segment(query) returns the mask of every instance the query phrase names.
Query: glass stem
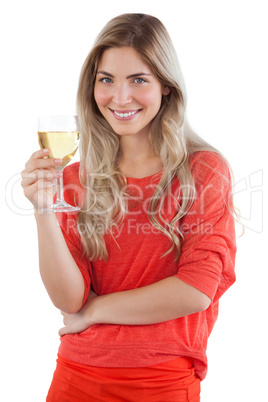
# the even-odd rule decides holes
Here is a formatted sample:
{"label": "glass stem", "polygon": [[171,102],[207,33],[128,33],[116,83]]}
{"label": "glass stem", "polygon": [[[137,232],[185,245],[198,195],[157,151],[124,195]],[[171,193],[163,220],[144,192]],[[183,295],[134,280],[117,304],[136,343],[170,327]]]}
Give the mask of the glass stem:
{"label": "glass stem", "polygon": [[57,178],[57,197],[56,204],[60,204],[65,203],[64,199],[63,184],[63,176],[59,176],[61,177]]}

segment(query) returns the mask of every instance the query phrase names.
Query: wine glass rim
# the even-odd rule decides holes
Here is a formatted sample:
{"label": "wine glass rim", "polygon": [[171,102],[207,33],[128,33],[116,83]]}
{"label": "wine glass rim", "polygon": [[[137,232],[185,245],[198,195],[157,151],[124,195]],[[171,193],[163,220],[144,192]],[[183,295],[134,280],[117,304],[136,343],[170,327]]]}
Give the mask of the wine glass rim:
{"label": "wine glass rim", "polygon": [[38,121],[38,129],[44,129],[53,127],[53,126],[59,129],[62,127],[70,127],[75,128],[79,130],[79,123],[78,116],[76,115],[45,115],[43,116],[39,116]]}

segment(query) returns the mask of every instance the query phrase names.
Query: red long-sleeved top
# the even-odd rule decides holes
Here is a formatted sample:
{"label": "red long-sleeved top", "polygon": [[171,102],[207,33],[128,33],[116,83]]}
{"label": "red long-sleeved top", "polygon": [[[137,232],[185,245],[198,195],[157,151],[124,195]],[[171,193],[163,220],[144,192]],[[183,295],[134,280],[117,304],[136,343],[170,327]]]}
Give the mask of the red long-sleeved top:
{"label": "red long-sleeved top", "polygon": [[[148,325],[111,325],[101,324],[92,326],[82,333],[62,336],[59,351],[61,356],[79,363],[99,367],[140,367],[156,365],[183,356],[194,358],[195,369],[201,380],[205,378],[207,370],[207,359],[206,355],[207,341],[218,315],[218,303],[221,296],[235,281],[234,269],[236,249],[234,218],[228,204],[231,193],[231,183],[228,167],[219,155],[213,152],[198,152],[191,156],[190,164],[196,187],[196,200],[187,214],[179,223],[184,235],[184,239],[179,261],[175,261],[175,251],[162,258],[162,256],[171,246],[170,240],[151,225],[148,216],[148,207],[149,201],[160,179],[160,174],[139,179],[127,178],[127,192],[133,196],[124,222],[111,234],[105,234],[105,240],[109,256],[108,261],[90,261],[83,256],[81,243],[76,226],[76,215],[62,214],[60,218],[61,227],[68,247],[82,273],[85,283],[84,303],[86,301],[91,287],[100,295],[132,289],[148,285],[170,276],[175,276],[205,293],[213,301],[207,310],[163,323]],[[64,169],[65,197],[67,202],[74,203],[74,198],[81,201],[82,188],[79,182],[79,163],[75,163]],[[180,192],[178,180],[174,179],[168,196],[165,201],[163,212],[166,219],[172,219],[178,207],[177,202]]]}

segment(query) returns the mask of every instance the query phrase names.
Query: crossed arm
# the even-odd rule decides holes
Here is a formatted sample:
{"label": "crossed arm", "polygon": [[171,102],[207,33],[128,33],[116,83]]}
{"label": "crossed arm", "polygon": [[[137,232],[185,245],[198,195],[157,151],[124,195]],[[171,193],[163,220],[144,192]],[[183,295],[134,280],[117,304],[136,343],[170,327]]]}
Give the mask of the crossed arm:
{"label": "crossed arm", "polygon": [[169,277],[151,285],[135,289],[99,296],[91,291],[87,301],[83,308],[75,314],[69,314],[62,311],[65,327],[61,328],[59,332],[60,336],[70,333],[82,332],[89,327],[96,324],[140,325],[146,325],[158,323],[171,320],[205,310],[209,307],[211,301],[209,297],[197,289],[175,277]]}
{"label": "crossed arm", "polygon": [[60,330],[60,335],[71,333],[80,332],[95,324],[142,325],[148,325],[167,321],[208,309],[211,301],[209,297],[197,289],[174,276],[163,279],[153,284],[135,289],[98,296],[91,290],[86,304],[81,308],[84,295],[84,284],[82,275],[72,256],[69,251],[55,217],[40,215],[36,216],[38,231],[40,266],[41,276],[48,293],[55,306],[63,312],[65,327]]}

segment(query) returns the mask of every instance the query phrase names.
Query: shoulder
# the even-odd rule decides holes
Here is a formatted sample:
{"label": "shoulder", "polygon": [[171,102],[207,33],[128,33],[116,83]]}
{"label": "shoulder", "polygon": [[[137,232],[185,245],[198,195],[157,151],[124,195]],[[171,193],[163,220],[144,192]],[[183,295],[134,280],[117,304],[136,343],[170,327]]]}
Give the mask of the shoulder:
{"label": "shoulder", "polygon": [[197,197],[204,193],[216,202],[220,202],[220,200],[225,200],[230,198],[232,191],[232,180],[231,173],[228,162],[221,155],[216,152],[206,151],[199,151],[189,156],[189,166],[194,182]]}
{"label": "shoulder", "polygon": [[216,170],[224,174],[228,172],[229,168],[228,169],[228,164],[224,158],[219,153],[211,151],[199,151],[194,153],[189,156],[189,163],[191,170],[195,170],[198,168],[202,169],[202,171],[208,170]]}
{"label": "shoulder", "polygon": [[227,161],[221,155],[216,152],[208,151],[199,151],[194,153],[189,156],[189,166],[192,174],[196,182],[206,182],[211,179],[230,182],[231,180],[231,174],[229,166]]}

